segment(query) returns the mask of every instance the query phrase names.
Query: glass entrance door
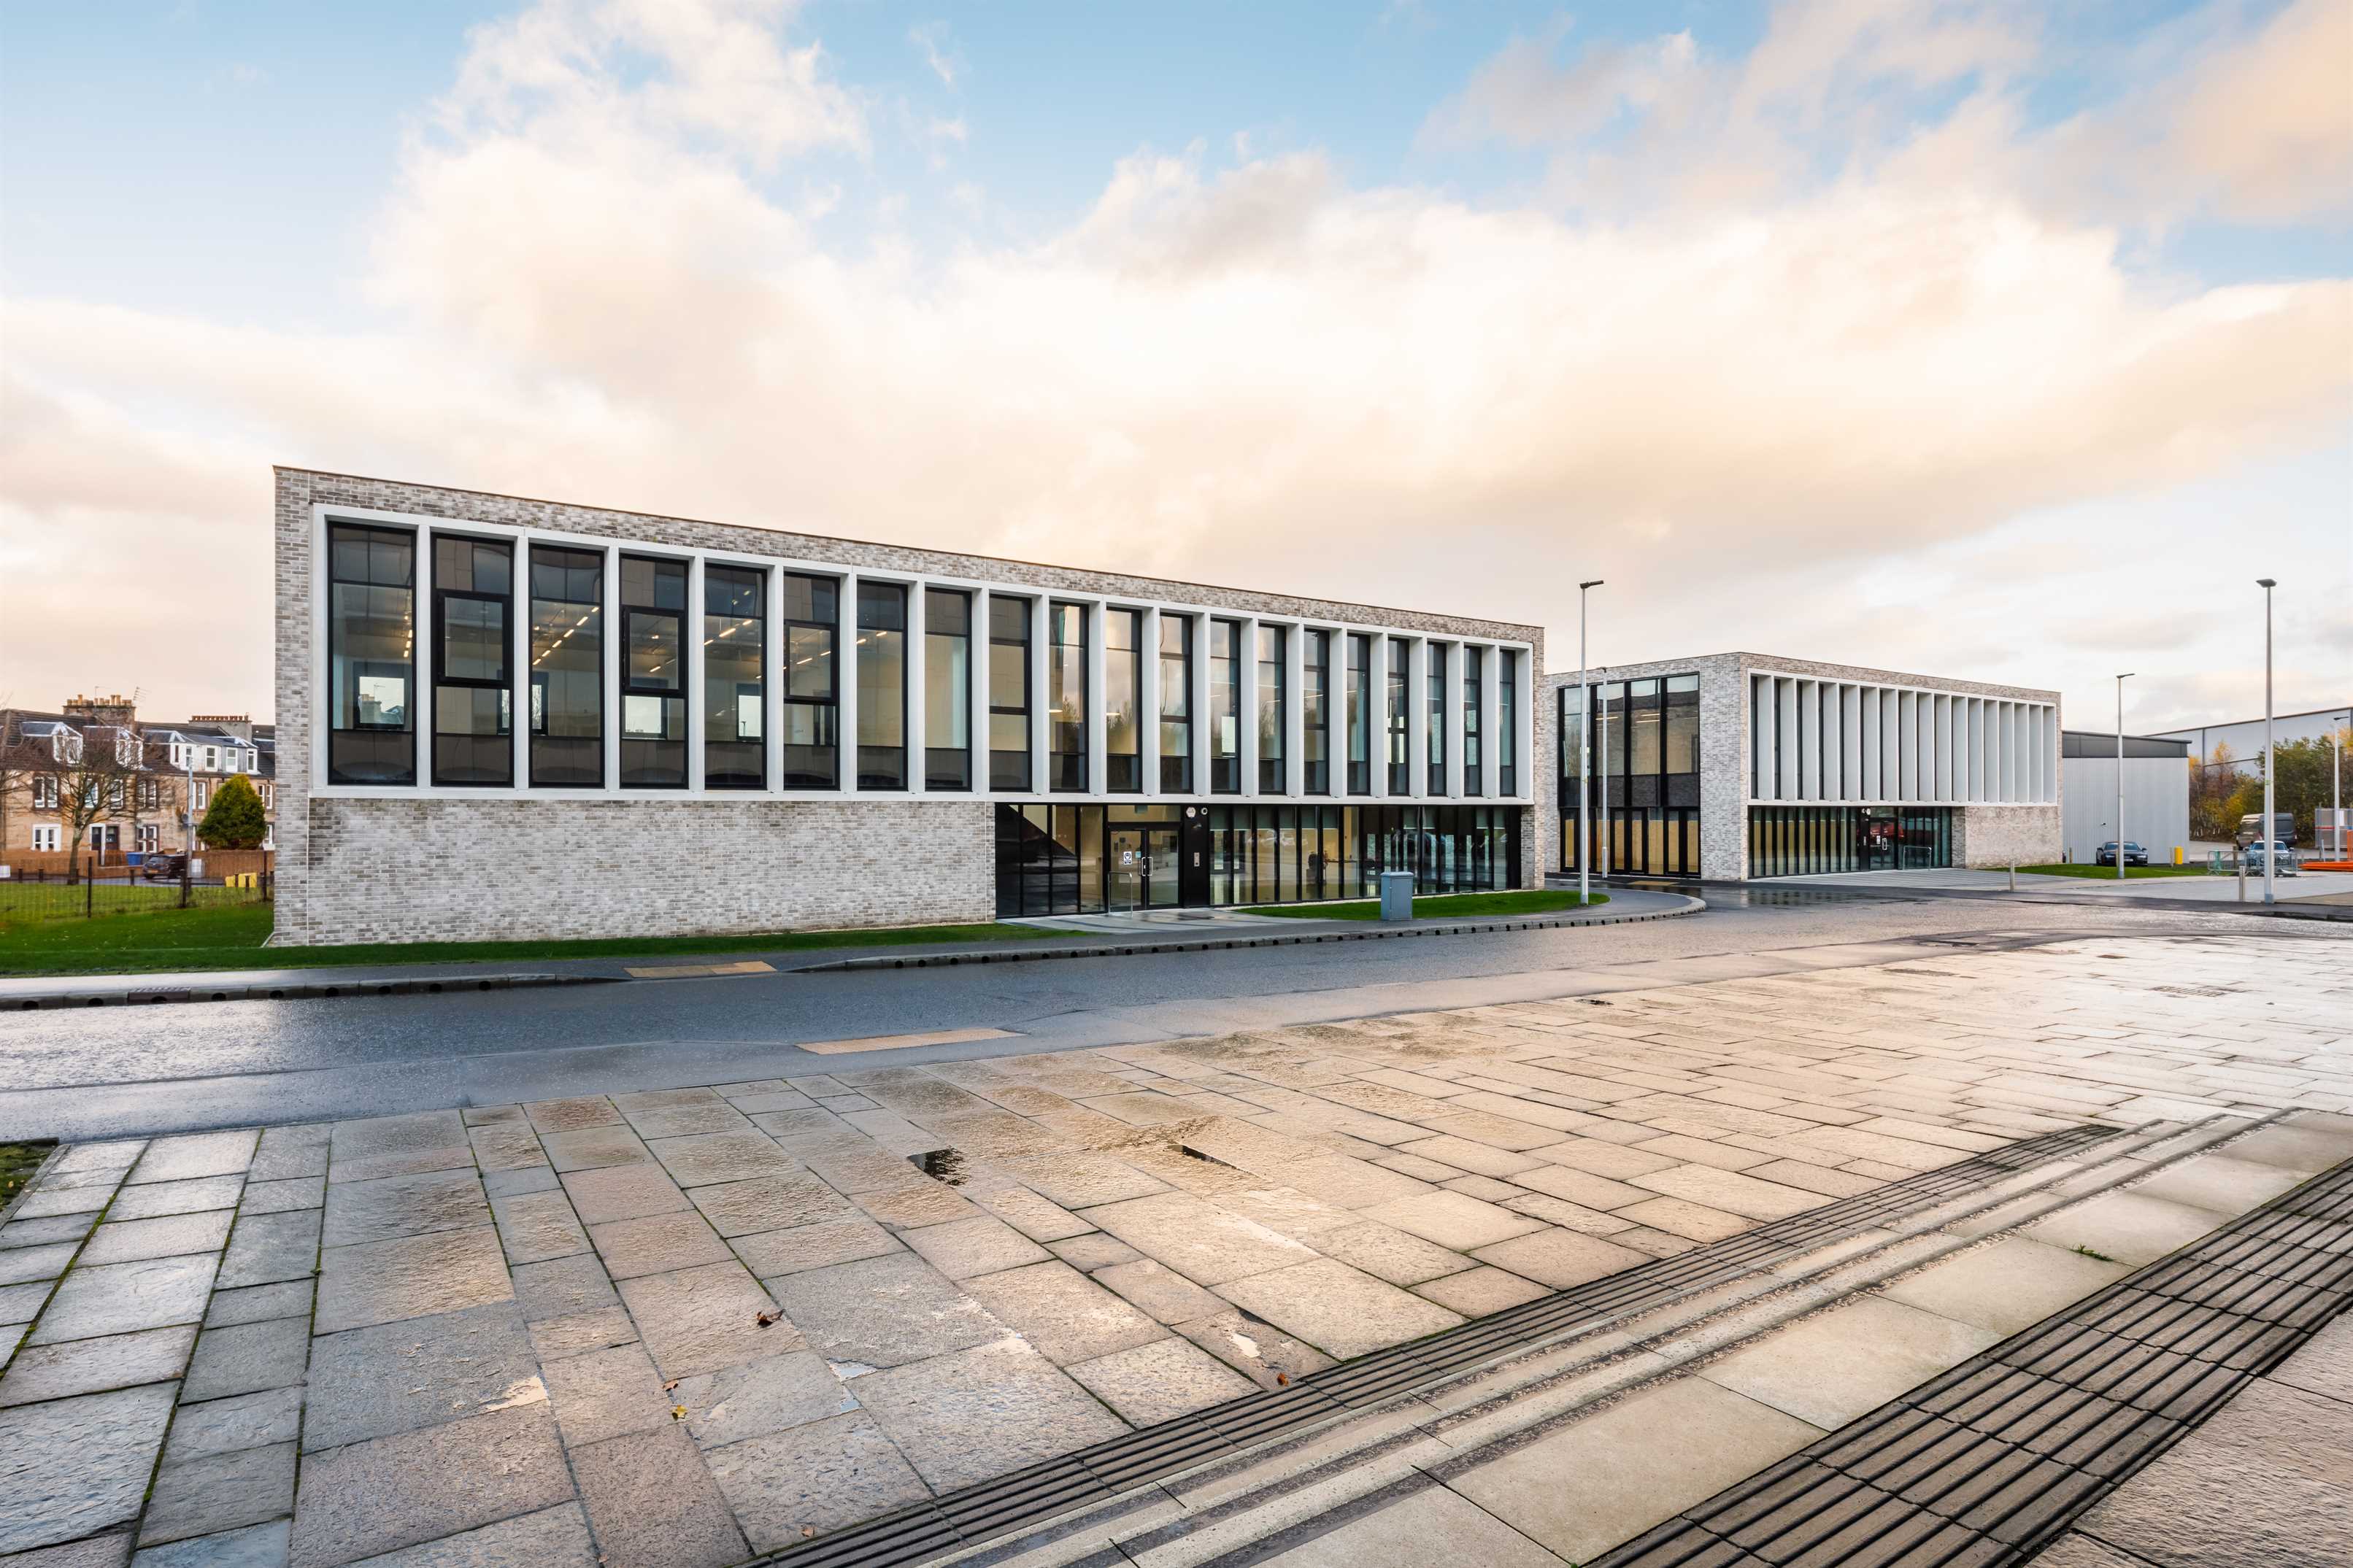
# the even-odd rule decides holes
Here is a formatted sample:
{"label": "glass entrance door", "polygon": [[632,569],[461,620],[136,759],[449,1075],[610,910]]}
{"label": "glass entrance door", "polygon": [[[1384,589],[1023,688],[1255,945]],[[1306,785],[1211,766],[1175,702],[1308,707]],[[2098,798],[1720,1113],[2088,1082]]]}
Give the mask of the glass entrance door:
{"label": "glass entrance door", "polygon": [[1865,808],[1862,814],[1862,819],[1859,858],[1861,870],[1887,870],[1898,868],[1898,821],[1893,808]]}
{"label": "glass entrance door", "polygon": [[1175,907],[1179,903],[1180,867],[1176,828],[1171,827],[1113,827],[1109,831],[1106,905],[1111,910]]}

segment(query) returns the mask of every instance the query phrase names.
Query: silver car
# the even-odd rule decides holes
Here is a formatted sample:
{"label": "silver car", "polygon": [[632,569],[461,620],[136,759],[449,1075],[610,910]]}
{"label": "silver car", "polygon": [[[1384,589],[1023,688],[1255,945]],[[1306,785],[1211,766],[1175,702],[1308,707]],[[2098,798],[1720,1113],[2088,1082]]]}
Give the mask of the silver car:
{"label": "silver car", "polygon": [[[2300,874],[2300,862],[2296,853],[2291,846],[2283,843],[2277,846],[2277,865],[2273,874],[2276,877],[2295,876]],[[2263,874],[2267,846],[2260,843],[2247,845],[2243,852],[2246,874],[2251,877],[2258,877]]]}

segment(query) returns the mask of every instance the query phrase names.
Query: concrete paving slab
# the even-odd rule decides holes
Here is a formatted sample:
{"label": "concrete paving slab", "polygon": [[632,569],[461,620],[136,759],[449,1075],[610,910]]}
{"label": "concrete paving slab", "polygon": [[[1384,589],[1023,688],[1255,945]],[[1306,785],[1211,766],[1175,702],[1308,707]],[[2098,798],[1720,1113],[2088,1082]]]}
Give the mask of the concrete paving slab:
{"label": "concrete paving slab", "polygon": [[932,1495],[896,1446],[865,1413],[855,1413],[717,1447],[705,1456],[712,1473],[733,1510],[754,1551],[770,1551],[802,1541],[804,1530],[825,1533]]}
{"label": "concrete paving slab", "polygon": [[736,1256],[761,1279],[767,1279],[903,1251],[902,1244],[881,1226],[861,1216],[823,1221],[774,1231],[733,1237],[729,1244]]}
{"label": "concrete paving slab", "polygon": [[2111,1261],[2136,1266],[2154,1261],[2225,1224],[2230,1215],[2131,1192],[2107,1194],[2062,1211],[2024,1228],[2023,1236],[2067,1249],[2084,1248]]}
{"label": "concrete paving slab", "polygon": [[546,1363],[543,1373],[546,1392],[566,1447],[574,1450],[617,1436],[659,1430],[673,1423],[673,1407],[661,1376],[641,1346],[632,1343],[576,1355]]}
{"label": "concrete paving slab", "polygon": [[[173,1181],[124,1188],[107,1205],[104,1188],[71,1188],[67,1195],[90,1194],[89,1203],[109,1207],[109,1221],[126,1221],[238,1206],[247,1178],[239,1173]],[[62,1208],[51,1212],[79,1212],[72,1208]],[[27,1206],[18,1208],[19,1215],[30,1212]]]}
{"label": "concrete paving slab", "polygon": [[187,1324],[24,1348],[7,1365],[5,1378],[0,1378],[0,1407],[177,1379],[185,1367],[197,1333],[195,1324]]}
{"label": "concrete paving slab", "polygon": [[128,1186],[244,1173],[251,1163],[259,1136],[257,1129],[243,1130],[160,1138],[148,1144],[126,1181]]}
{"label": "concrete paving slab", "polygon": [[2008,1334],[2034,1324],[2130,1272],[2126,1265],[2101,1262],[2071,1250],[2010,1236],[1965,1252],[1882,1288],[1885,1298],[1936,1314]]}
{"label": "concrete paving slab", "polygon": [[192,1402],[219,1398],[302,1384],[310,1356],[309,1322],[302,1318],[276,1318],[204,1329],[197,1341],[182,1395]]}
{"label": "concrete paving slab", "polygon": [[998,1218],[982,1214],[967,1219],[908,1230],[901,1236],[905,1245],[951,1279],[966,1279],[1051,1260],[1051,1255]]}
{"label": "concrete paving slab", "polygon": [[142,1548],[131,1559],[132,1568],[286,1568],[291,1521],[283,1518],[236,1530]]}
{"label": "concrete paving slab", "polygon": [[861,1375],[849,1384],[860,1403],[927,1483],[939,1491],[968,1485],[1129,1430],[1109,1409],[1021,1340],[1007,1335],[980,1345]]}
{"label": "concrete paving slab", "polygon": [[1007,1329],[976,1300],[919,1258],[901,1254],[850,1262],[778,1278],[772,1284],[789,1321],[807,1337],[809,1346],[834,1361],[892,1367],[974,1347],[1003,1337]]}
{"label": "concrete paving slab", "polygon": [[1452,1251],[1464,1252],[1544,1228],[1541,1221],[1464,1194],[1440,1190],[1372,1205],[1359,1211],[1362,1216],[1414,1235]]}
{"label": "concrete paving slab", "polygon": [[1344,1359],[1453,1326],[1462,1321],[1456,1313],[1328,1258],[1221,1284],[1216,1291],[1244,1310],[1336,1359]]}
{"label": "concrete paving slab", "polygon": [[637,1327],[625,1308],[617,1305],[528,1323],[527,1327],[535,1353],[543,1363],[613,1346],[638,1342]]}
{"label": "concrete paving slab", "polygon": [[289,1568],[331,1568],[571,1500],[573,1486],[552,1413],[543,1402],[308,1456],[301,1468]]}
{"label": "concrete paving slab", "polygon": [[659,1430],[637,1434],[573,1451],[572,1460],[592,1528],[606,1561],[636,1568],[726,1568],[749,1555],[749,1547],[722,1494],[682,1426],[672,1425]]}
{"label": "concrete paving slab", "polygon": [[259,1215],[323,1207],[325,1183],[323,1175],[258,1182],[248,1182],[237,1205],[244,1214]]}
{"label": "concrete paving slab", "polygon": [[599,1568],[584,1510],[575,1501],[364,1560],[358,1568]]}
{"label": "concrete paving slab", "polygon": [[722,1236],[730,1237],[790,1228],[829,1220],[855,1218],[859,1213],[854,1205],[810,1173],[797,1173],[695,1187],[688,1196]]}
{"label": "concrete paving slab", "polygon": [[733,1256],[727,1243],[691,1208],[682,1213],[656,1215],[588,1226],[590,1237],[609,1273],[617,1280],[649,1274],[670,1272],[730,1260]]}
{"label": "concrete paving slab", "polygon": [[729,1262],[624,1280],[617,1287],[646,1345],[666,1379],[682,1378],[804,1347],[800,1329],[781,1321],[762,1327],[758,1319],[777,1310],[776,1302],[740,1264]]}
{"label": "concrete paving slab", "polygon": [[1141,1197],[1104,1203],[1086,1210],[1086,1216],[1103,1230],[1199,1284],[1211,1286],[1313,1258],[1311,1249],[1265,1226],[1229,1212],[1188,1193],[1166,1192]]}
{"label": "concrete paving slab", "polygon": [[964,1281],[961,1286],[996,1319],[1022,1335],[1029,1343],[1059,1366],[1089,1360],[1168,1337],[1166,1327],[1063,1262],[1050,1260]]}
{"label": "concrete paving slab", "polygon": [[228,1247],[220,1266],[219,1285],[226,1289],[309,1279],[317,1269],[322,1226],[322,1211],[305,1210],[274,1214],[240,1215],[231,1233]]}
{"label": "concrete paving slab", "polygon": [[326,1190],[322,1246],[335,1247],[438,1231],[477,1227],[491,1224],[491,1215],[478,1176],[470,1166],[462,1170],[437,1171],[366,1180],[339,1179]]}
{"label": "concrete paving slab", "polygon": [[509,1301],[319,1336],[310,1347],[308,1412],[302,1439],[306,1453],[414,1430],[485,1411],[530,1404],[544,1398],[534,1355],[517,1305]]}
{"label": "concrete paving slab", "polygon": [[298,1387],[283,1387],[200,1403],[183,1403],[174,1416],[164,1455],[166,1462],[294,1442],[299,1438],[304,1391]]}
{"label": "concrete paving slab", "polygon": [[461,1117],[456,1110],[440,1110],[336,1122],[330,1136],[328,1173],[333,1184],[438,1171],[474,1168],[474,1157]]}
{"label": "concrete paving slab", "polygon": [[490,1205],[501,1242],[510,1262],[517,1267],[591,1251],[586,1233],[565,1193],[559,1189],[492,1198]]}
{"label": "concrete paving slab", "polygon": [[226,1245],[233,1215],[230,1210],[213,1211],[100,1224],[91,1233],[79,1256],[83,1267],[220,1251]]}
{"label": "concrete paving slab", "polygon": [[2235,1216],[2297,1185],[2306,1177],[2300,1173],[2260,1161],[2238,1159],[2226,1152],[2201,1155],[2166,1169],[2134,1189],[2138,1194]]}
{"label": "concrete paving slab", "polygon": [[0,1410],[0,1553],[55,1545],[131,1521],[138,1515],[171,1414],[177,1385],[165,1383]]}
{"label": "concrete paving slab", "polygon": [[518,1306],[524,1322],[564,1317],[618,1304],[618,1299],[609,1277],[597,1258],[585,1255],[518,1266],[510,1273]]}
{"label": "concrete paving slab", "polygon": [[212,1536],[288,1517],[293,1510],[296,1469],[295,1445],[290,1441],[266,1447],[165,1462],[159,1468],[138,1535],[142,1547],[201,1536]]}
{"label": "concrete paving slab", "polygon": [[204,1321],[207,1329],[285,1317],[310,1317],[314,1286],[311,1280],[305,1279],[258,1286],[216,1289],[207,1306]]}
{"label": "concrete paving slab", "polygon": [[2002,1339],[2003,1334],[1884,1300],[1862,1296],[1770,1332],[1703,1365],[1697,1375],[1822,1428],[1832,1429]]}
{"label": "concrete paving slab", "polygon": [[1482,1247],[1472,1255],[1478,1261],[1556,1289],[1598,1279],[1651,1261],[1649,1255],[1605,1240],[1560,1229],[1546,1229]]}
{"label": "concrete paving slab", "polygon": [[1587,1561],[1821,1436],[1821,1428],[1703,1379],[1683,1377],[1640,1389],[1598,1411],[1447,1476],[1450,1487],[1571,1563]]}
{"label": "concrete paving slab", "polygon": [[859,1407],[854,1395],[822,1356],[807,1350],[766,1357],[721,1371],[679,1381],[670,1396],[687,1414],[681,1418],[691,1435],[705,1450],[844,1415]]}
{"label": "concrete paving slab", "polygon": [[1227,1310],[1226,1301],[1153,1259],[1142,1258],[1108,1266],[1092,1272],[1090,1278],[1123,1297],[1162,1323],[1171,1325],[1217,1314]]}
{"label": "concrete paving slab", "polygon": [[494,1228],[446,1231],[323,1250],[314,1328],[321,1334],[512,1300],[512,1289]]}
{"label": "concrete paving slab", "polygon": [[1342,1511],[1310,1527],[1314,1532],[1294,1531],[1277,1538],[1274,1554],[1254,1559],[1263,1568],[1354,1568],[1378,1563],[1383,1568],[1459,1568],[1472,1563],[1483,1568],[1560,1568],[1559,1559],[1467,1499],[1440,1487],[1423,1486],[1398,1499],[1382,1499],[1379,1507]]}
{"label": "concrete paving slab", "polygon": [[206,1255],[129,1262],[75,1268],[61,1280],[26,1342],[32,1345],[122,1334],[153,1328],[200,1321],[220,1263],[218,1258]]}
{"label": "concrete paving slab", "polygon": [[1071,1376],[1133,1426],[1146,1426],[1250,1394],[1256,1384],[1186,1340],[1171,1336],[1066,1366]]}

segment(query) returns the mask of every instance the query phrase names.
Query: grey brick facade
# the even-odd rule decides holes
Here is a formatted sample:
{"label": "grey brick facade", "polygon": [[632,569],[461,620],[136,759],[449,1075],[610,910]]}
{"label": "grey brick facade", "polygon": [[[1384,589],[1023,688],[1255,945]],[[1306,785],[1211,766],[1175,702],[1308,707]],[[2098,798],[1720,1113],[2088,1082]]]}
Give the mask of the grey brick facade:
{"label": "grey brick facade", "polygon": [[327,787],[316,765],[315,730],[324,664],[313,585],[322,513],[340,510],[715,553],[961,579],[1026,591],[1082,595],[1523,647],[1522,885],[1541,885],[1553,781],[1550,719],[1542,698],[1543,632],[1536,626],[1198,584],[281,468],[275,494],[279,891],[278,943],[563,938],[921,924],[994,918],[993,806],[987,795],[606,795]]}

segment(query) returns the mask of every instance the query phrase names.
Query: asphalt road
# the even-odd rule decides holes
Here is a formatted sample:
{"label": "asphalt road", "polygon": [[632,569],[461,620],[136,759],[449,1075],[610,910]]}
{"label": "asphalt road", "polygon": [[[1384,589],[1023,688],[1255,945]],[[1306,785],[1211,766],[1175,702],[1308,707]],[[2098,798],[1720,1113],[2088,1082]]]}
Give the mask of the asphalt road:
{"label": "asphalt road", "polygon": [[[2353,941],[2353,929],[2186,911],[1778,889],[1710,892],[1708,913],[1668,921],[1446,938],[900,971],[802,973],[505,992],[32,1012],[0,1016],[0,1137],[90,1137],[380,1114],[454,1105],[798,1075],[868,1066],[1129,1043],[1380,1014],[1552,996],[1746,972],[1758,954],[1785,968],[1814,947],[1953,938],[2032,941],[2105,933],[2259,932],[2281,940]],[[974,1027],[1010,1030],[1016,1038],[868,1054],[815,1056],[794,1047],[803,1043]],[[1841,963],[1873,961],[1868,951],[1820,957]]]}

